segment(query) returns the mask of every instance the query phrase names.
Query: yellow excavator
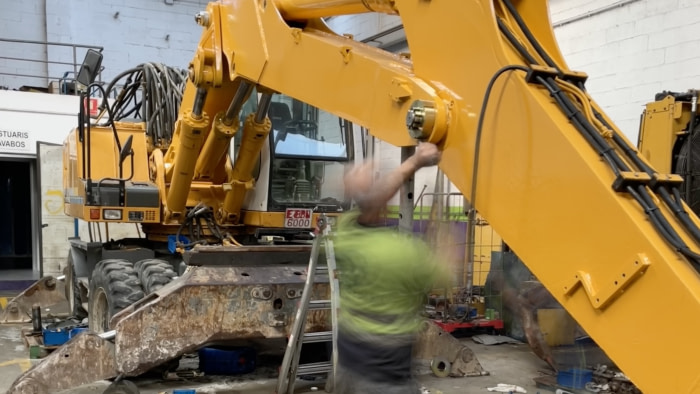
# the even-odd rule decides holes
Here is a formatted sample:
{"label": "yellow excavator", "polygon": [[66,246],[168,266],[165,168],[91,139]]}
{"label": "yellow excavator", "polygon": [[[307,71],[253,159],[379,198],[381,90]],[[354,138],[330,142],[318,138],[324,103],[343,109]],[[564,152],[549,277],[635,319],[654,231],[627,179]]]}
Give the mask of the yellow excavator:
{"label": "yellow excavator", "polygon": [[[700,374],[694,365],[700,341],[660,341],[665,325],[649,324],[650,312],[683,318],[683,327],[695,327],[700,307],[700,222],[682,198],[683,179],[662,165],[657,169],[628,141],[585,90],[586,74],[569,69],[558,48],[549,22],[547,1],[503,0],[446,1],[426,0],[224,0],[213,3],[195,17],[204,32],[187,74],[187,83],[171,140],[165,145],[141,126],[112,123],[87,130],[82,126],[71,135],[67,145],[67,213],[88,221],[141,222],[148,243],[99,247],[103,254],[93,271],[89,301],[92,329],[103,334],[81,334],[16,380],[9,393],[41,393],[114,376],[133,376],[216,340],[285,337],[291,322],[301,281],[294,265],[308,257],[308,245],[298,244],[320,212],[338,213],[348,207],[340,189],[328,194],[323,189],[332,167],[351,157],[349,134],[323,135],[313,108],[340,117],[345,131],[356,125],[394,146],[409,147],[422,140],[436,143],[443,152],[440,168],[560,303],[644,393],[700,393]],[[322,18],[368,12],[401,15],[411,57],[393,55],[331,31]],[[143,296],[150,274],[138,271],[168,271],[153,247],[159,243],[182,255],[188,267],[176,280]],[[281,130],[273,124],[273,103],[286,103],[292,115]],[[108,253],[143,250],[136,268],[123,256]],[[311,315],[308,329],[325,326],[325,318]],[[322,179],[321,192],[314,192],[314,174]],[[305,154],[294,153],[292,146],[301,146]],[[277,149],[290,140],[289,151]]]}

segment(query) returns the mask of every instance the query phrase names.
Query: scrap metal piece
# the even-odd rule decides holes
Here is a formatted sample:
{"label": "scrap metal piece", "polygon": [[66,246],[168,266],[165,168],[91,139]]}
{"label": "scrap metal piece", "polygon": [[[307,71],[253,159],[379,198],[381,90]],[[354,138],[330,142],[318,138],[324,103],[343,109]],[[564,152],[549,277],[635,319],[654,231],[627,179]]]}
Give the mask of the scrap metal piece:
{"label": "scrap metal piece", "polygon": [[451,364],[449,371],[449,376],[454,377],[481,376],[489,375],[489,372],[484,370],[472,350],[450,334],[432,322],[425,321],[415,343],[413,355],[414,358],[426,360],[442,360]]}
{"label": "scrap metal piece", "polygon": [[[48,387],[52,390],[73,388],[83,384],[120,375],[125,377],[138,375],[179,356],[207,345],[234,340],[247,340],[254,341],[268,338],[287,339],[307,273],[305,265],[287,264],[279,259],[261,260],[255,266],[243,265],[243,261],[254,261],[255,255],[266,254],[266,249],[242,249],[234,250],[207,251],[208,261],[222,262],[227,257],[232,265],[193,266],[182,276],[113,316],[110,326],[116,330],[103,334],[104,338],[114,337],[114,345],[95,333],[81,333],[15,381],[9,394],[45,394]],[[327,310],[313,310],[307,315],[306,332],[329,331],[330,318]],[[329,299],[328,275],[319,274],[313,290],[312,299]],[[283,253],[302,254],[308,259],[310,250],[302,248],[292,251],[286,249]],[[288,256],[293,261],[295,256]]]}
{"label": "scrap metal piece", "polygon": [[117,376],[114,345],[93,332],[83,332],[73,338],[63,346],[52,353],[36,365],[21,375],[8,390],[7,394],[47,394],[51,392],[72,388],[98,380],[112,378]]}
{"label": "scrap metal piece", "polygon": [[[257,266],[210,266],[194,267],[177,280],[167,285],[114,316],[110,325],[116,329],[115,341],[117,369],[126,376],[135,376],[169,360],[198,349],[203,345],[234,340],[255,340],[269,338],[286,338],[289,334],[298,302],[296,295],[303,288],[306,272],[305,267],[261,263]],[[328,331],[330,322],[328,310],[313,310],[308,314],[306,332]],[[327,276],[319,276],[312,295],[314,299],[328,299],[329,286]]]}
{"label": "scrap metal piece", "polygon": [[8,302],[7,306],[0,317],[0,323],[28,323],[32,321],[32,307],[35,303],[43,309],[50,308],[52,312],[51,315],[56,316],[61,315],[56,311],[65,311],[68,316],[68,303],[65,297],[65,282],[58,280],[52,276],[46,276],[33,284],[24,291]]}

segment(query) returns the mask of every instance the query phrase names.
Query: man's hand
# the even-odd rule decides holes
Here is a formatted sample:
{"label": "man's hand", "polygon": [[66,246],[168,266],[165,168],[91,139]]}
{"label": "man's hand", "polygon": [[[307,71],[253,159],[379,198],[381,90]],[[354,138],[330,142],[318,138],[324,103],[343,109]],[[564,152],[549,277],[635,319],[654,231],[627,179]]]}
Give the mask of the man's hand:
{"label": "man's hand", "polygon": [[436,165],[440,161],[441,153],[435,144],[427,142],[421,142],[416,148],[415,152],[413,156],[416,165],[418,169],[424,167]]}

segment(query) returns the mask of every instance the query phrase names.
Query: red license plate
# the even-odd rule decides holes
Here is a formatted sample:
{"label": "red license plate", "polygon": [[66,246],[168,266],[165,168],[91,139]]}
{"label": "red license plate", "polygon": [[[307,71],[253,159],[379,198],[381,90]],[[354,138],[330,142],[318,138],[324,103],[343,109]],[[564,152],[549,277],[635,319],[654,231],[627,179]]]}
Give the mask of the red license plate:
{"label": "red license plate", "polygon": [[285,214],[285,224],[284,224],[286,228],[312,228],[311,220],[312,221],[312,209],[287,208]]}

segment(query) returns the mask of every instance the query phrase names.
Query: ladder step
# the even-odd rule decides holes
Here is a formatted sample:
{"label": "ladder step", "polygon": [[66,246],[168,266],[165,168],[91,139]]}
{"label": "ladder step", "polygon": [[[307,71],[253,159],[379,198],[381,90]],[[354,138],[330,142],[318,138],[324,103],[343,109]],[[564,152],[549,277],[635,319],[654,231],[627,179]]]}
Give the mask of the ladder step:
{"label": "ladder step", "polygon": [[328,373],[332,371],[332,362],[328,361],[323,362],[304,364],[298,365],[297,372],[297,376],[309,375],[313,374]]}
{"label": "ladder step", "polygon": [[331,301],[329,300],[311,300],[309,303],[308,308],[309,310],[330,309],[331,307]]}
{"label": "ladder step", "polygon": [[309,343],[330,342],[332,339],[332,331],[326,331],[324,332],[320,332],[304,333],[302,343]]}
{"label": "ladder step", "polygon": [[328,275],[329,271],[328,267],[326,266],[317,266],[315,271],[317,275]]}

